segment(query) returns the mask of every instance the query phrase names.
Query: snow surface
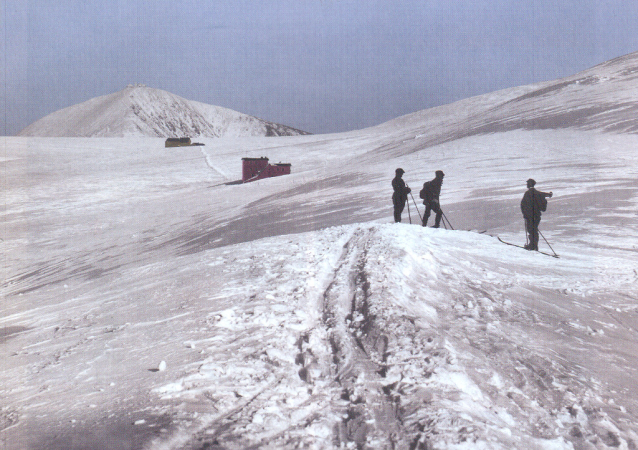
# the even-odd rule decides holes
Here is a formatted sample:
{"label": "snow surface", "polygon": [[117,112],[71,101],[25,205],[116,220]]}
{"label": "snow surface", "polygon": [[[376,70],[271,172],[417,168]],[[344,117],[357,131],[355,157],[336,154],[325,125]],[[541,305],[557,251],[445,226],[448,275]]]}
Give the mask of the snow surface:
{"label": "snow surface", "polygon": [[[205,147],[167,148],[159,138],[1,138],[3,206],[0,248],[4,256],[0,322],[2,347],[0,442],[5,449],[242,449],[250,448],[491,449],[634,449],[638,447],[638,194],[638,135],[610,133],[606,118],[601,128],[516,129],[475,133],[460,125],[444,129],[431,124],[452,123],[470,107],[522,95],[525,87],[402,118],[375,128],[345,134],[276,138],[204,139]],[[392,224],[391,181],[396,167],[403,167],[414,192],[440,168],[446,173],[441,202],[456,231],[417,226],[423,207],[411,199],[402,224]],[[523,245],[525,238],[519,205],[528,177],[536,178],[538,189],[554,192],[540,227],[560,259],[501,244],[494,236]],[[292,175],[240,184],[242,156],[292,163]],[[568,93],[571,100],[591,101],[589,84]]]}

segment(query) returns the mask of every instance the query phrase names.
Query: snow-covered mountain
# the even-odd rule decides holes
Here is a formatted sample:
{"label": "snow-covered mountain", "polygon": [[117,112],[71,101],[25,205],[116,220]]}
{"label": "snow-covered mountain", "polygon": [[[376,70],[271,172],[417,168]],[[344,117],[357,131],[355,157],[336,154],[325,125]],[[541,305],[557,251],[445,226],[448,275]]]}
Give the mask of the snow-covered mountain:
{"label": "snow-covered mountain", "polygon": [[[402,117],[376,127],[344,134],[266,138],[201,139],[207,145],[170,151],[159,138],[87,139],[11,137],[0,140],[3,202],[0,250],[3,256],[0,314],[0,396],[0,441],[4,449],[294,449],[298,448],[562,450],[638,448],[638,147],[632,105],[638,101],[634,54],[567,79],[507,90]],[[554,192],[541,223],[541,250],[559,253],[559,259],[502,244],[496,238],[524,245],[525,235],[519,204],[531,176],[539,189]],[[418,189],[438,168],[447,173],[440,198],[444,212],[456,230],[421,228]],[[249,155],[292,163],[292,174],[240,185],[242,157]],[[391,180],[399,166],[413,192],[400,224],[392,223]],[[592,76],[598,82],[570,82]]]}
{"label": "snow-covered mountain", "polygon": [[52,113],[30,125],[20,132],[17,136],[62,137],[123,137],[136,136],[159,137],[232,137],[255,136],[288,136],[303,135],[308,133],[286,126],[270,122],[229,109],[188,100],[165,91],[140,85],[131,85],[123,90],[109,95],[97,97],[87,101]]}

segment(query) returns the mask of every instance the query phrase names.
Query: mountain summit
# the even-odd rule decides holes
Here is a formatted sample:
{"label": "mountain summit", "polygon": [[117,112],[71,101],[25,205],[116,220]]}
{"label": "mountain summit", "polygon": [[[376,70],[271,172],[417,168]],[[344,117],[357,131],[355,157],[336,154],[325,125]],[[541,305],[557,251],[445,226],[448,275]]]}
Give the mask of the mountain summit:
{"label": "mountain summit", "polygon": [[50,114],[25,128],[17,135],[22,136],[60,137],[118,137],[137,136],[160,137],[234,137],[257,136],[288,136],[310,134],[300,130],[270,122],[229,109],[188,100],[168,92],[138,84],[129,86],[121,91],[92,99]]}

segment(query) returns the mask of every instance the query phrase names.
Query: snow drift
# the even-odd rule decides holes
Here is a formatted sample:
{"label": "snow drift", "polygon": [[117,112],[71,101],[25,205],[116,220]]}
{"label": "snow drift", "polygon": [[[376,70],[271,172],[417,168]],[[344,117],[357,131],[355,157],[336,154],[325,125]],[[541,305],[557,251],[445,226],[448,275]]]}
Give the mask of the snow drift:
{"label": "snow drift", "polygon": [[[104,139],[6,138],[2,141],[3,195],[1,250],[4,256],[1,312],[2,348],[0,435],[4,449],[101,449],[392,448],[403,449],[630,449],[638,447],[638,290],[638,137],[632,132],[633,113],[622,105],[638,101],[634,54],[587,71],[600,82],[564,84],[567,80],[503,91],[406,116],[374,128],[336,135],[265,138],[203,139],[207,146],[170,151],[159,138]],[[396,167],[403,167],[414,192],[440,168],[447,173],[440,200],[456,231],[417,227],[422,207],[411,199],[402,224],[392,224],[391,181]],[[494,236],[522,244],[525,239],[519,204],[528,177],[536,178],[539,189],[555,192],[539,228],[560,255],[560,260],[501,244]],[[290,175],[236,185],[246,153],[293,163]],[[534,116],[542,126],[525,126],[535,106],[548,115],[605,104],[608,112],[556,123]]]}
{"label": "snow drift", "polygon": [[309,134],[290,127],[270,122],[225,108],[188,100],[165,91],[140,85],[132,85],[116,93],[95,98],[55,112],[33,123],[20,132],[17,136],[63,137],[120,137],[137,136],[160,137],[230,137],[253,136],[289,136]]}

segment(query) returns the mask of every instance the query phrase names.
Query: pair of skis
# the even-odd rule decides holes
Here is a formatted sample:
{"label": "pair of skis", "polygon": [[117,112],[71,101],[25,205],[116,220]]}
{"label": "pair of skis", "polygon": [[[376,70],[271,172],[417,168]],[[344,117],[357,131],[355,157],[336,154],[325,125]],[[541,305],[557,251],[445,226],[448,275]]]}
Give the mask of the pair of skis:
{"label": "pair of skis", "polygon": [[[497,235],[497,239],[504,244],[520,248],[528,250],[523,246],[504,241],[499,237]],[[556,258],[559,258],[559,255],[555,253],[552,254],[536,250],[538,253]]]}
{"label": "pair of skis", "polygon": [[[527,250],[529,250],[524,246],[512,243],[505,241],[498,236],[491,235],[489,236],[495,237],[502,243]],[[553,254],[552,254],[537,250],[535,251],[538,253],[556,258],[559,258],[559,255],[554,252],[553,248],[549,247],[552,249]],[[479,234],[484,234],[488,231],[487,230],[479,231],[471,230],[467,230],[469,231],[473,231],[478,233]]]}

